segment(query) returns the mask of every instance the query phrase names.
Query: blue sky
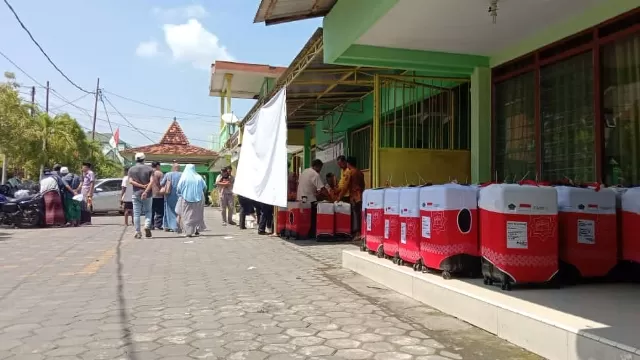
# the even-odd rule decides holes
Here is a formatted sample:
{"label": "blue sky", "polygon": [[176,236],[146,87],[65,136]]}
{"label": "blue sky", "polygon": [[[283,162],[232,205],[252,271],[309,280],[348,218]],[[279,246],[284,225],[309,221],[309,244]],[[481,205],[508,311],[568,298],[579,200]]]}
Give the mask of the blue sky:
{"label": "blue sky", "polygon": [[[210,64],[217,59],[231,59],[235,61],[287,66],[321,23],[315,20],[266,27],[262,24],[252,24],[260,0],[211,0],[201,1],[135,0],[69,0],[61,1],[39,0],[9,0],[19,16],[54,62],[77,84],[93,91],[98,77],[108,99],[138,128],[146,130],[149,137],[157,142],[171,121],[171,117],[176,116],[194,145],[207,146],[204,141],[219,128],[219,119],[215,117],[200,117],[156,109],[118,98],[109,92],[150,104],[189,113],[219,115],[219,99],[209,97]],[[40,83],[50,81],[51,87],[68,100],[74,100],[84,95],[56,72],[27,36],[4,3],[0,1],[0,50]],[[84,112],[51,95],[50,107],[55,112],[70,112],[84,127],[91,128],[91,120]],[[120,126],[120,139],[136,145],[144,145],[151,142],[133,129]],[[19,82],[26,86],[36,85],[1,56],[0,70],[15,72]],[[241,116],[251,108],[253,101],[233,100],[233,111]],[[106,115],[99,104],[97,131],[109,132]],[[92,113],[94,100],[88,96],[74,103]],[[127,123],[107,105],[112,123]],[[44,106],[46,92],[38,87],[35,100]]]}

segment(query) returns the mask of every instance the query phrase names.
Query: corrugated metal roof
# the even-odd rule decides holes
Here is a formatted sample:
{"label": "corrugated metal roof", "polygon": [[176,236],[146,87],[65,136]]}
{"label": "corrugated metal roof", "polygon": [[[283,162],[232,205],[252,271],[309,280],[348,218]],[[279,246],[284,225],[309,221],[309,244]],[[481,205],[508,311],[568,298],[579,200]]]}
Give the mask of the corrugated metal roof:
{"label": "corrugated metal roof", "polygon": [[262,0],[254,19],[255,23],[265,22],[266,25],[270,25],[295,21],[325,16],[330,11],[338,0]]}

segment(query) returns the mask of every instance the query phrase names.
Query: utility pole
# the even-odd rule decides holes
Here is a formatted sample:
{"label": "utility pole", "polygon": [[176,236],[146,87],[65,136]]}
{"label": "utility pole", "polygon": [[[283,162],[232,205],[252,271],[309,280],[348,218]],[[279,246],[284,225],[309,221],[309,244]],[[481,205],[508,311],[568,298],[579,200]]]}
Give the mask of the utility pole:
{"label": "utility pole", "polygon": [[36,113],[35,110],[35,99],[36,87],[34,86],[32,86],[31,93],[31,103],[32,107],[31,110],[31,116],[34,117]]}
{"label": "utility pole", "polygon": [[95,140],[95,133],[97,117],[97,112],[98,100],[100,95],[100,91],[99,87],[100,85],[100,81],[98,77],[97,82],[95,95],[94,110],[93,118],[92,133],[92,140]]}
{"label": "utility pole", "polygon": [[45,108],[47,115],[49,112],[49,101],[50,85],[48,80],[46,83],[46,99]]}

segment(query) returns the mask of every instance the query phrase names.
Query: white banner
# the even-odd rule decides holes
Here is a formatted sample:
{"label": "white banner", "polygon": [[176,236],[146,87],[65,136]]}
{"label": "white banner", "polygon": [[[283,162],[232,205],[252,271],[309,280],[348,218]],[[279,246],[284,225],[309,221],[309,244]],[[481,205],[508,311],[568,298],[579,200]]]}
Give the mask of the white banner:
{"label": "white banner", "polygon": [[251,118],[244,126],[243,137],[233,190],[234,193],[262,203],[283,207],[287,207],[287,189],[288,183],[287,158],[286,89],[282,89]]}

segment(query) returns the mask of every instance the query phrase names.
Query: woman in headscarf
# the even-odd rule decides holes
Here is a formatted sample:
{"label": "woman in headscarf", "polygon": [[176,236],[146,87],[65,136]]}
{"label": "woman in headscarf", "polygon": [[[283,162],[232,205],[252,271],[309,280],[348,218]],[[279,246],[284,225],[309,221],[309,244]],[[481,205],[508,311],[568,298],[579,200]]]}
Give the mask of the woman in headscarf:
{"label": "woman in headscarf", "polygon": [[59,185],[57,179],[50,173],[40,181],[40,193],[43,197],[45,208],[45,220],[44,222],[46,226],[64,226],[66,222],[61,196],[59,190]]}
{"label": "woman in headscarf", "polygon": [[164,175],[160,185],[165,189],[165,208],[163,222],[163,226],[166,231],[180,232],[180,226],[177,217],[176,208],[179,198],[177,186],[182,174],[179,170],[180,166],[175,161],[172,165],[172,170]]}
{"label": "woman in headscarf", "polygon": [[196,172],[194,164],[187,164],[184,170],[177,185],[177,191],[180,198],[179,203],[181,223],[181,227],[187,237],[191,237],[198,234],[200,231],[205,229],[204,220],[204,191],[206,184],[200,175]]}

